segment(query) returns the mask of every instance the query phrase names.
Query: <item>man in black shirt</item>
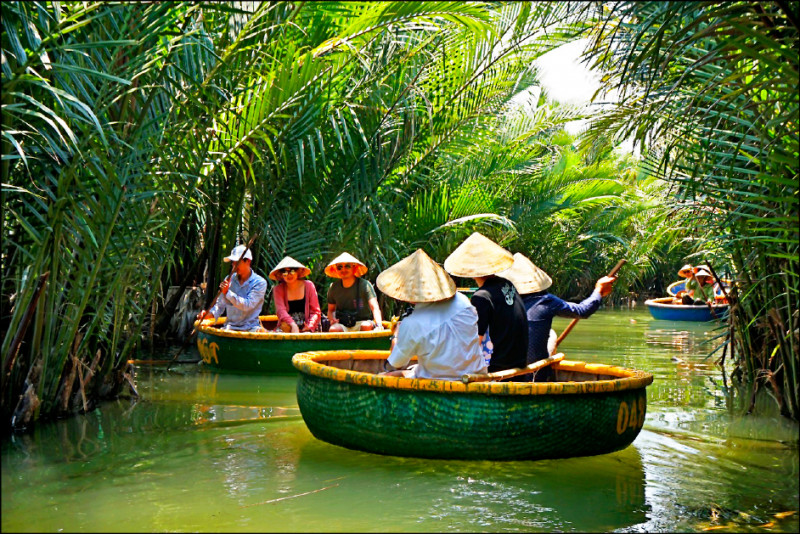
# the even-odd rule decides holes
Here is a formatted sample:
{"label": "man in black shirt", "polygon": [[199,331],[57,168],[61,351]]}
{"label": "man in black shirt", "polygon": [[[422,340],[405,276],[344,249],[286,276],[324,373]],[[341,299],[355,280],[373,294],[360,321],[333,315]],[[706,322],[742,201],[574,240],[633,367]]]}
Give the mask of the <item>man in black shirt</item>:
{"label": "man in black shirt", "polygon": [[[478,333],[482,341],[488,330],[494,348],[488,368],[489,373],[512,368],[521,368],[527,366],[528,334],[527,319],[523,302],[514,285],[509,280],[495,275],[509,268],[514,262],[512,254],[481,234],[476,232],[464,241],[444,262],[444,268],[452,275],[474,279],[479,288],[472,296],[471,303],[478,311]],[[516,380],[529,381],[531,375],[522,375]]]}

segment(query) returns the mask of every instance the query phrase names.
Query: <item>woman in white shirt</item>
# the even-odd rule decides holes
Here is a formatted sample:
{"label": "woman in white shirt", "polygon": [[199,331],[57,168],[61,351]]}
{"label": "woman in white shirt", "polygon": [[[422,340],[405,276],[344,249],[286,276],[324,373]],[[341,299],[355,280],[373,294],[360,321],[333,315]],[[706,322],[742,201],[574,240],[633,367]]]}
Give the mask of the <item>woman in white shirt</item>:
{"label": "woman in white shirt", "polygon": [[[459,380],[463,374],[487,373],[487,369],[480,348],[477,323],[478,317],[477,312],[465,295],[456,292],[456,285],[450,276],[422,250],[419,250],[382,272],[376,279],[376,285],[385,295],[415,305],[413,312],[398,324],[391,352],[386,363],[387,375],[414,378],[428,378],[448,380]],[[408,365],[412,356],[417,356],[418,363],[405,370],[398,369]]]}

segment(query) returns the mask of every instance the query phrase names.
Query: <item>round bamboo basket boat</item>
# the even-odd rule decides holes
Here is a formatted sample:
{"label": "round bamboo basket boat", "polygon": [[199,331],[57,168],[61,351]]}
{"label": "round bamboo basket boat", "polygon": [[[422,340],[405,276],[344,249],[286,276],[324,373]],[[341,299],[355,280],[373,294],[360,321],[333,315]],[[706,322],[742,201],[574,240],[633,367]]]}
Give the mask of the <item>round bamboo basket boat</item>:
{"label": "round bamboo basket boat", "polygon": [[659,320],[705,322],[727,319],[729,308],[729,304],[716,304],[710,307],[706,304],[696,305],[674,304],[674,297],[664,297],[660,298],[646,300],[645,303],[653,318]]}
{"label": "round bamboo basket boat", "polygon": [[[228,331],[221,329],[227,319],[223,317],[213,321],[204,321],[200,324],[196,324],[198,349],[205,365],[215,369],[245,372],[276,374],[292,374],[296,372],[291,361],[293,355],[299,352],[319,350],[333,346],[345,349],[389,349],[391,342],[390,322],[383,321],[384,330],[378,331],[350,332],[318,332],[294,334],[267,332],[246,332]],[[259,316],[263,326],[268,330],[274,330],[277,323],[277,315]]]}
{"label": "round bamboo basket boat", "polygon": [[558,383],[510,382],[471,382],[403,378],[378,375],[390,351],[367,351],[326,350],[295,354],[291,361],[300,373],[297,386],[298,405],[307,426],[316,438],[340,446],[379,454],[428,458],[484,460],[529,460],[603,454],[622,449],[631,444],[642,428],[646,411],[646,387],[654,380],[650,373],[607,365],[564,360],[552,366]]}

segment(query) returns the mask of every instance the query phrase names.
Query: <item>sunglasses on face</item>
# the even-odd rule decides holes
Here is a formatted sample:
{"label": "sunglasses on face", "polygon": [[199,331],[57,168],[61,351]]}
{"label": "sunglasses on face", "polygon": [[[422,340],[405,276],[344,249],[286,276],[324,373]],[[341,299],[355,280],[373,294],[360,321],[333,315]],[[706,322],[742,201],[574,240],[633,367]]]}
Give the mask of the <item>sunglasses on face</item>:
{"label": "sunglasses on face", "polygon": [[281,270],[281,272],[284,276],[285,275],[295,274],[297,271],[297,269],[293,268],[285,268]]}
{"label": "sunglasses on face", "polygon": [[350,269],[353,267],[352,264],[348,264],[337,264],[336,267],[337,270],[340,271],[344,269]]}

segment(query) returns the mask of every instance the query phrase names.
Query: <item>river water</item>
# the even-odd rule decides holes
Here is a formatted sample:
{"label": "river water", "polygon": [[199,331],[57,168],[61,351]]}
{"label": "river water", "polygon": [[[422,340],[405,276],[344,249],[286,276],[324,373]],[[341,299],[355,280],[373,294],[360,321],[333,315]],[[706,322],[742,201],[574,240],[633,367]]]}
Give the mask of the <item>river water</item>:
{"label": "river water", "polygon": [[[196,364],[138,367],[136,377],[140,401],[123,400],[107,403],[88,415],[48,424],[2,442],[2,532],[150,532],[154,531],[359,532],[537,532],[542,531],[619,532],[798,532],[798,426],[778,416],[769,397],[758,396],[756,415],[740,416],[742,401],[732,395],[723,372],[708,355],[719,343],[713,325],[653,320],[645,309],[632,310],[602,310],[577,325],[559,348],[570,358],[640,369],[653,373],[644,428],[632,445],[616,453],[592,457],[526,462],[451,461],[390,457],[348,450],[316,440],[307,429],[297,407],[294,376],[254,376],[215,372]],[[569,321],[557,319],[554,328],[560,333]]]}

